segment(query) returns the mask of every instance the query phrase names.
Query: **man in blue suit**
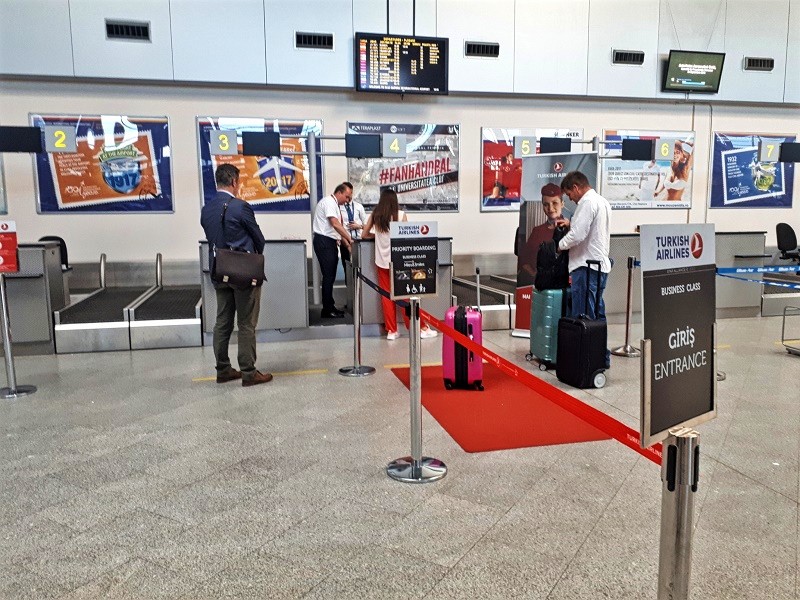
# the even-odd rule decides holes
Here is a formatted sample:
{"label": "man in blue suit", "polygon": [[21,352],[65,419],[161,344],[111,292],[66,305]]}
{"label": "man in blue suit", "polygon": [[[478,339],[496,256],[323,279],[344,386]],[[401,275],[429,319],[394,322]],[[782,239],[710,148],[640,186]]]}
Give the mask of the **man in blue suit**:
{"label": "man in blue suit", "polygon": [[[265,245],[265,239],[255,218],[253,210],[247,203],[237,197],[239,186],[239,169],[230,164],[222,164],[216,169],[215,176],[217,195],[202,208],[201,223],[209,243],[211,269],[217,300],[217,317],[213,335],[213,347],[216,360],[217,384],[239,379],[245,387],[269,382],[274,377],[269,373],[261,373],[255,369],[256,343],[255,332],[260,306],[261,285],[240,287],[214,279],[214,253],[216,248],[236,248],[256,253],[262,253]],[[238,363],[241,371],[232,367],[228,354],[228,347],[234,324],[234,319],[238,314]]]}

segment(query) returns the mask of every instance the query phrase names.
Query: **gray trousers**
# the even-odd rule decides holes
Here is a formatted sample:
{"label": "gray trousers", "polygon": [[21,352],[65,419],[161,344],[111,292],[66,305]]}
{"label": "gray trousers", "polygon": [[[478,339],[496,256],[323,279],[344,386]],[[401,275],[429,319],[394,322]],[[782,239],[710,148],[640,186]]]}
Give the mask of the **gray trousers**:
{"label": "gray trousers", "polygon": [[245,379],[255,373],[256,343],[255,330],[258,319],[260,306],[261,286],[251,287],[243,290],[235,289],[225,284],[218,284],[216,288],[217,310],[217,316],[213,334],[213,347],[216,360],[216,370],[221,373],[231,366],[228,350],[229,343],[234,325],[234,318],[237,318],[238,332],[238,365]]}

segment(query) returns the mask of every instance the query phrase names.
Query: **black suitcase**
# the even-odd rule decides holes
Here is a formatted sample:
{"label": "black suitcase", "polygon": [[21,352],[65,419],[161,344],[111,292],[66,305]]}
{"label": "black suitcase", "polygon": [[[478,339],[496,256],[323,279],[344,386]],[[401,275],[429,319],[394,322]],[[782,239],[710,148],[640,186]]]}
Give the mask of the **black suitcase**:
{"label": "black suitcase", "polygon": [[[591,320],[585,314],[576,318],[562,317],[558,323],[558,331],[556,365],[556,376],[562,382],[577,388],[603,387],[606,383],[605,368],[607,341],[607,322],[599,320]],[[596,306],[599,302],[600,286],[600,261],[586,261],[590,271],[592,263],[597,265],[598,280]],[[589,288],[587,284],[587,297],[586,304],[588,307],[588,296]]]}

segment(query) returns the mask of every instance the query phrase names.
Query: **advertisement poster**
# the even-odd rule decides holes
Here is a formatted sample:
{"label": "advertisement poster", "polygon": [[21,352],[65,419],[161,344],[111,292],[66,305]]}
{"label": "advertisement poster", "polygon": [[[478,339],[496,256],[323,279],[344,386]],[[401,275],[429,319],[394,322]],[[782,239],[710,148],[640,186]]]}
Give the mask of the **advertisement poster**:
{"label": "advertisement poster", "polygon": [[713,136],[710,208],[792,208],[794,176],[794,163],[767,162],[759,160],[759,143],[778,145],[784,142],[796,142],[796,136],[775,134],[721,133],[714,132]]}
{"label": "advertisement poster", "polygon": [[371,211],[377,204],[381,191],[392,188],[397,192],[401,209],[408,212],[435,211],[459,211],[459,125],[348,123],[347,132],[353,134],[406,134],[406,158],[348,159],[348,180],[354,184],[353,199],[363,204],[366,211]]}
{"label": "advertisement poster", "polygon": [[0,156],[0,214],[8,214],[8,208],[5,184],[3,165],[2,156]]}
{"label": "advertisement poster", "polygon": [[514,136],[534,136],[538,139],[542,137],[565,137],[581,139],[583,135],[583,129],[482,128],[482,137],[481,212],[518,212],[520,207],[522,159],[514,158]]}
{"label": "advertisement poster", "polygon": [[[600,192],[609,202],[613,209],[643,209],[670,208],[691,209],[692,180],[695,136],[693,131],[660,131],[604,130],[604,139],[607,143],[602,146],[601,156],[606,157],[601,162]],[[633,161],[614,158],[621,156],[622,143],[613,143],[624,139],[657,139],[655,159],[651,161]]]}
{"label": "advertisement poster", "polygon": [[[231,163],[240,170],[241,191],[240,198],[250,204],[255,212],[310,213],[309,174],[308,158],[304,155],[273,157],[233,155],[212,155],[210,147],[210,132],[214,130],[236,131],[238,140],[239,152],[241,152],[241,133],[245,131],[273,131],[281,134],[281,152],[306,152],[306,136],[311,132],[319,136],[322,132],[322,121],[318,119],[295,120],[283,119],[206,117],[197,118],[202,193],[204,203],[214,197],[216,190],[214,175],[216,169],[220,164]],[[324,194],[321,157],[317,156],[317,197],[321,198]],[[317,152],[321,147],[317,140]]]}
{"label": "advertisement poster", "polygon": [[[516,311],[516,318],[513,332],[515,336],[524,337],[529,335],[530,329],[531,302],[536,269],[538,249],[541,243],[553,237],[554,229],[547,219],[542,207],[541,190],[547,184],[552,183],[560,186],[561,181],[566,174],[572,171],[580,171],[586,175],[592,187],[596,189],[598,154],[594,152],[581,153],[555,154],[538,155],[523,159],[522,190],[522,202],[515,244],[518,256],[517,275],[517,287],[515,295]],[[570,219],[577,205],[565,198],[561,215]]]}
{"label": "advertisement poster", "polygon": [[39,153],[35,157],[39,213],[79,213],[173,212],[172,185],[171,179],[169,126],[167,117],[133,117],[117,115],[84,115],[78,116],[30,115],[31,125],[39,127],[55,125],[69,129],[75,136],[76,152]]}

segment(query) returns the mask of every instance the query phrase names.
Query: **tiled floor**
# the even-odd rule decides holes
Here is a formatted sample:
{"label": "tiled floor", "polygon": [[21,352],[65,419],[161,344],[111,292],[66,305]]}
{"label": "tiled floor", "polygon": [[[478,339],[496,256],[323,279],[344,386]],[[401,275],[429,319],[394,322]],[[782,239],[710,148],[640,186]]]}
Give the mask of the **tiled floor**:
{"label": "tiled floor", "polygon": [[[40,386],[34,397],[0,402],[0,598],[359,598],[496,599],[656,598],[661,483],[658,467],[615,441],[475,454],[464,453],[428,414],[424,413],[424,451],[448,463],[446,479],[423,487],[389,481],[383,469],[390,460],[409,453],[409,394],[386,367],[407,361],[407,340],[363,339],[364,362],[377,367],[377,375],[362,379],[340,377],[337,368],[352,364],[352,345],[346,340],[259,344],[259,365],[277,374],[273,383],[252,388],[214,384],[211,348],[17,358],[17,381]],[[800,429],[800,357],[788,355],[780,345],[780,318],[721,320],[719,361],[728,378],[719,384],[719,418],[701,427],[702,467],[697,503],[692,586],[694,599],[798,598],[798,469]],[[639,400],[638,360],[614,358],[607,388],[575,395],[638,430]],[[528,342],[502,332],[486,332],[486,346],[523,365]],[[440,338],[422,341],[424,363],[440,361]],[[622,343],[622,328],[611,325],[611,345]],[[541,375],[557,385],[553,373]]]}

